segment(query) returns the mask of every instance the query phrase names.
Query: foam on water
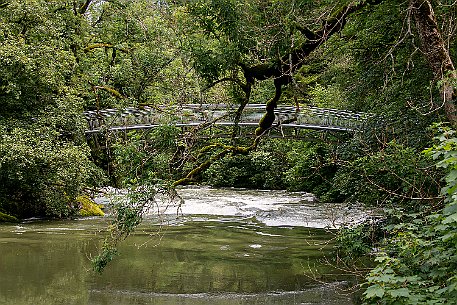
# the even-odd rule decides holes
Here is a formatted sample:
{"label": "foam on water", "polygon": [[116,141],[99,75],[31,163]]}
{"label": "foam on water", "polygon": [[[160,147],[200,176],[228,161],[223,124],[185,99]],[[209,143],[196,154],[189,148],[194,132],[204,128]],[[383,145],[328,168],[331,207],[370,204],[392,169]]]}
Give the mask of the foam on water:
{"label": "foam on water", "polygon": [[[304,192],[292,192],[273,190],[253,190],[229,188],[189,187],[183,187],[178,190],[178,194],[183,198],[184,204],[178,206],[164,200],[159,203],[160,214],[167,215],[178,215],[187,219],[195,217],[216,216],[240,218],[254,218],[258,221],[268,226],[297,226],[317,228],[337,228],[343,225],[354,224],[363,221],[370,215],[370,211],[357,205],[326,203],[320,202],[311,194]],[[150,217],[157,215],[157,207],[150,212]]]}

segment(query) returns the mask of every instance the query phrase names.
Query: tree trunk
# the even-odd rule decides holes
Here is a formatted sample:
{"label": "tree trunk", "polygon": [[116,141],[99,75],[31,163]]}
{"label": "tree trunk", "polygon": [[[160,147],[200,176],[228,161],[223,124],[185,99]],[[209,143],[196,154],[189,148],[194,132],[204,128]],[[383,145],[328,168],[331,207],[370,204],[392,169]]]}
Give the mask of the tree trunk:
{"label": "tree trunk", "polygon": [[291,83],[294,72],[300,69],[309,55],[323,44],[333,35],[340,32],[344,28],[348,16],[362,9],[369,4],[376,5],[384,0],[364,0],[362,1],[354,1],[342,7],[334,14],[324,21],[320,29],[314,32],[306,28],[297,27],[297,31],[298,29],[307,40],[298,47],[289,53],[282,56],[280,62],[275,62],[251,66],[247,66],[242,63],[239,64],[243,70],[247,83],[253,83],[254,80],[261,81],[272,78],[274,78],[275,92],[275,96],[268,101],[266,111],[259,123],[259,127],[255,131],[256,136],[260,136],[271,127],[275,119],[274,111],[281,96],[282,92],[282,87]]}
{"label": "tree trunk", "polygon": [[454,103],[457,94],[455,89],[452,85],[452,79],[457,79],[457,74],[448,50],[439,30],[437,22],[432,5],[429,0],[410,0],[410,6],[420,40],[421,44],[421,49],[433,72],[435,80],[439,80],[442,82],[440,91],[446,117],[453,125],[457,125],[457,116],[456,107]]}

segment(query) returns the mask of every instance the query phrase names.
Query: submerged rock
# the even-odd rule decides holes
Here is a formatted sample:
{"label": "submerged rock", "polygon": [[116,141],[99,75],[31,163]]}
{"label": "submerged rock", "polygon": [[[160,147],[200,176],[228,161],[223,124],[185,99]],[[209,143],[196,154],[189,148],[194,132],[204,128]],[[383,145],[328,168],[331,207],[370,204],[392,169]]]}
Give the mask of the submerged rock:
{"label": "submerged rock", "polygon": [[87,195],[77,196],[76,200],[79,204],[80,208],[79,213],[80,216],[88,217],[89,216],[102,216],[106,215],[104,213],[98,205],[90,198]]}

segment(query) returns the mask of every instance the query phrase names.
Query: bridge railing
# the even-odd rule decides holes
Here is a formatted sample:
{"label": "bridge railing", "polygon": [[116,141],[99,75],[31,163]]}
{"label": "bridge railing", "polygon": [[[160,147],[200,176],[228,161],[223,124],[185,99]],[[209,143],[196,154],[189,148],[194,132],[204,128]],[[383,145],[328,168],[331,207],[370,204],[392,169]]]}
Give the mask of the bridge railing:
{"label": "bridge railing", "polygon": [[[215,125],[226,126],[233,125],[236,106],[223,104],[189,104],[178,107],[161,107],[153,108],[149,107],[135,108],[131,107],[120,110],[116,109],[106,109],[84,112],[88,125],[87,133],[97,133],[103,128],[114,131],[120,130],[153,128],[165,124],[175,124],[192,126],[216,120]],[[340,131],[355,131],[361,129],[368,118],[374,116],[371,114],[306,106],[299,109],[293,106],[280,106],[275,110],[276,122],[282,123],[281,127],[285,128],[333,130]],[[241,117],[240,126],[255,126],[265,113],[265,105],[259,104],[248,104],[245,108]]]}

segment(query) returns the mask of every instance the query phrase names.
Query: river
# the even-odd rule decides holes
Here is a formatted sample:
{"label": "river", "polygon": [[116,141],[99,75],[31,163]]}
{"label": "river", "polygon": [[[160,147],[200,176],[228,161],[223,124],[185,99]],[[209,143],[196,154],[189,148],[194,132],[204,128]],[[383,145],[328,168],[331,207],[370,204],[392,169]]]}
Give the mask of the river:
{"label": "river", "polygon": [[186,203],[178,210],[170,208],[161,215],[160,222],[154,213],[149,214],[136,232],[121,244],[119,255],[100,276],[91,271],[90,258],[95,255],[102,242],[103,230],[107,224],[107,217],[56,221],[32,219],[18,224],[0,224],[0,304],[31,305],[77,304],[86,305],[118,304],[122,305],[179,304],[191,305],[293,304],[345,305],[354,304],[346,289],[356,281],[353,276],[333,267],[331,262],[333,229],[341,224],[361,221],[367,214],[363,209],[341,205],[318,203],[310,194],[295,192],[228,189],[215,189],[203,187],[190,187],[179,190]]}

